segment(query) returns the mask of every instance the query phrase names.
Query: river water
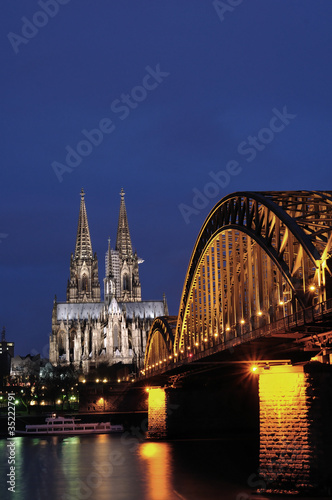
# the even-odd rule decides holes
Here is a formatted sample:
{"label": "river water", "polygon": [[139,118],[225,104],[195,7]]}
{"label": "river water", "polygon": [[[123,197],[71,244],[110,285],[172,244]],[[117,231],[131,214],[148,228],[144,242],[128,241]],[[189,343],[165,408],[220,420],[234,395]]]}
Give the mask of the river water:
{"label": "river water", "polygon": [[[1,499],[24,500],[212,500],[246,500],[250,498],[260,499],[264,498],[252,494],[254,490],[253,486],[258,485],[257,472],[257,443],[251,438],[243,436],[212,440],[180,440],[165,442],[151,442],[135,437],[130,432],[122,435],[106,435],[63,437],[14,437],[11,453],[8,445],[10,441],[1,438],[0,446]],[[8,491],[9,470],[8,457],[15,455],[15,493]]]}

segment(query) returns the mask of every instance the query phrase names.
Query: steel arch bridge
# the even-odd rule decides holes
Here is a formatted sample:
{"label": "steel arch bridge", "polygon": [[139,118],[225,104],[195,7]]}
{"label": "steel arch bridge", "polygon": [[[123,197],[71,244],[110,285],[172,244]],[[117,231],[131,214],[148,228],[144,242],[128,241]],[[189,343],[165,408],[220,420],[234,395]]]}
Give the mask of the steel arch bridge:
{"label": "steel arch bridge", "polygon": [[145,370],[156,369],[178,356],[192,356],[193,352],[204,351],[218,343],[223,343],[232,338],[239,338],[258,329],[322,303],[331,298],[332,244],[332,192],[304,191],[282,192],[236,192],[221,199],[210,212],[202,227],[195,244],[185,278],[177,320],[173,317],[169,322],[166,317],[156,319],[149,332],[145,356]]}

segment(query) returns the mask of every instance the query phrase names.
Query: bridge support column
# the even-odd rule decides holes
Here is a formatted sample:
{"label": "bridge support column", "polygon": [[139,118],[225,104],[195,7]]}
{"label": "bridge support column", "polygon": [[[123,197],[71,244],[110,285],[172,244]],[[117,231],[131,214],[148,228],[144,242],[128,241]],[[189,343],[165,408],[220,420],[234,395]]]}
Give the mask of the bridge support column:
{"label": "bridge support column", "polygon": [[259,378],[260,430],[260,474],[265,486],[260,490],[265,492],[310,491],[319,491],[327,493],[332,484],[332,375],[330,366],[317,363],[309,363],[303,366],[275,366],[268,369],[260,369]]}
{"label": "bridge support column", "polygon": [[168,397],[165,389],[158,387],[152,387],[149,389],[148,406],[148,437],[158,439],[167,437],[167,415]]}

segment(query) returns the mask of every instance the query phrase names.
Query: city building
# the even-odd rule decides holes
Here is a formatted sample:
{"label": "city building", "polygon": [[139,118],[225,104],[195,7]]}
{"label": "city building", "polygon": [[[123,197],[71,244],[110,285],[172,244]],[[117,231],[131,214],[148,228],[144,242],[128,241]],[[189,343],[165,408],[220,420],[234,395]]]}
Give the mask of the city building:
{"label": "city building", "polygon": [[12,383],[20,385],[24,385],[28,383],[33,379],[37,379],[44,373],[45,367],[49,364],[47,359],[41,358],[39,354],[33,355],[27,354],[29,355],[23,356],[17,355],[11,359],[11,367],[10,374]]}
{"label": "city building", "polygon": [[91,368],[96,368],[100,363],[132,365],[136,370],[143,366],[147,336],[151,325],[155,317],[168,314],[165,295],[162,300],[144,301],[141,296],[141,285],[139,275],[139,264],[143,262],[133,250],[129,229],[123,188],[120,193],[121,199],[115,249],[112,250],[109,239],[105,260],[104,301],[101,297],[97,255],[93,254],[85,202],[85,194],[82,188],[75,251],[70,260],[70,277],[68,281],[66,302],[54,301],[52,317],[52,332],[50,336],[49,353],[50,361],[53,365],[73,363],[75,367],[80,368],[87,374]]}
{"label": "city building", "polygon": [[4,378],[10,374],[11,364],[11,360],[14,356],[14,342],[7,342],[6,337],[6,331],[4,326],[1,333],[0,352],[0,383],[3,383]]}

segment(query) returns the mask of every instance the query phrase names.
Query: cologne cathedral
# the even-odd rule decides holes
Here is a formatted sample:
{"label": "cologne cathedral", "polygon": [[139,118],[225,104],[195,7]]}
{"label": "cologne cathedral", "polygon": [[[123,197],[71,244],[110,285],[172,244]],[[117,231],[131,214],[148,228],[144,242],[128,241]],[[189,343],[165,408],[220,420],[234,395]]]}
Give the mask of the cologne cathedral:
{"label": "cologne cathedral", "polygon": [[70,276],[68,280],[66,302],[58,302],[55,296],[52,317],[52,329],[49,353],[51,363],[55,365],[72,363],[77,369],[81,368],[85,374],[102,363],[132,365],[136,370],[143,366],[146,343],[149,330],[154,317],[168,315],[166,299],[155,301],[142,301],[141,296],[141,287],[139,275],[139,264],[143,262],[133,250],[129,229],[123,189],[120,194],[121,198],[115,250],[111,248],[109,239],[105,260],[104,301],[101,300],[101,295],[97,255],[93,254],[83,189],[82,188],[75,251],[70,260]]}

